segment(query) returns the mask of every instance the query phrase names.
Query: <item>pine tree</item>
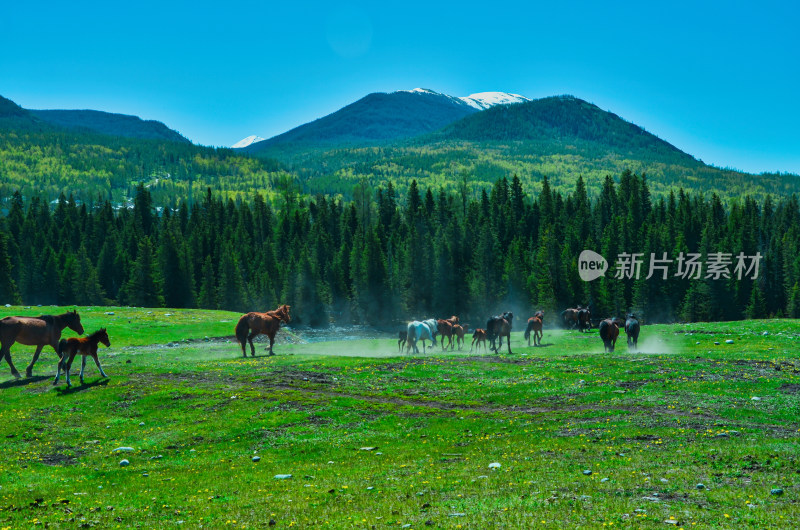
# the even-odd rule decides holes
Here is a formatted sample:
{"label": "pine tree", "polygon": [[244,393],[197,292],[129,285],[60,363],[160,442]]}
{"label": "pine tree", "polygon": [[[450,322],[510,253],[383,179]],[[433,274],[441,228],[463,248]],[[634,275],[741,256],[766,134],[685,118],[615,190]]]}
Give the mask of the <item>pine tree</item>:
{"label": "pine tree", "polygon": [[145,307],[164,307],[164,301],[162,287],[162,279],[157,266],[154,249],[150,238],[145,236],[141,240],[138,246],[137,256],[131,267],[129,278],[123,288],[123,299],[127,305]]}

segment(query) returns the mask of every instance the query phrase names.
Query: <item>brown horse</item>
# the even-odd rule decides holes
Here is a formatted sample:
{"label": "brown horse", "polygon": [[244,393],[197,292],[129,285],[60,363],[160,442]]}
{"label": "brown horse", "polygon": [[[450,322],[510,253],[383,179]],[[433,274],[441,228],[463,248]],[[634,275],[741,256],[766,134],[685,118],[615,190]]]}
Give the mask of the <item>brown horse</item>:
{"label": "brown horse", "polygon": [[[527,326],[526,330],[524,334],[524,338],[528,341],[528,346],[530,346],[531,331],[533,331],[533,338],[534,346],[541,346],[541,339],[543,335],[542,330],[542,319],[538,316],[535,316],[528,319]],[[543,312],[537,312],[537,315],[541,313],[543,317]]]}
{"label": "brown horse", "polygon": [[619,328],[625,325],[625,321],[614,316],[613,318],[602,320],[599,325],[599,333],[604,345],[604,352],[609,352],[613,353],[615,347],[615,343],[619,335]]}
{"label": "brown horse", "polygon": [[[513,353],[510,346],[510,338],[513,316],[513,312],[506,312],[499,316],[492,316],[487,322],[487,326],[486,330],[487,336],[487,340],[492,344],[491,348],[495,353],[499,353],[499,348],[502,347],[502,340],[504,336],[508,338],[508,350],[509,354]],[[499,345],[495,346],[495,340],[499,338]]]}
{"label": "brown horse", "polygon": [[57,374],[53,383],[55,386],[58,382],[63,368],[66,374],[66,382],[68,387],[71,386],[70,375],[70,371],[74,358],[78,353],[82,356],[80,375],[80,383],[84,384],[84,372],[86,364],[86,356],[92,357],[103,378],[108,378],[99,362],[97,354],[98,347],[98,343],[103,343],[106,347],[110,347],[110,340],[108,336],[106,328],[102,328],[85,338],[77,338],[61,339],[59,343],[57,352],[60,358],[57,368]]}
{"label": "brown horse", "polygon": [[270,342],[269,349],[269,356],[274,355],[273,350],[274,337],[280,326],[281,321],[287,323],[291,321],[289,305],[283,305],[275,310],[263,313],[255,312],[251,312],[244,315],[240,318],[235,328],[235,332],[237,339],[241,345],[243,356],[246,357],[245,348],[248,342],[251,349],[251,356],[255,357],[255,350],[252,339],[260,334],[266,334],[269,338]]}
{"label": "brown horse", "polygon": [[57,352],[61,333],[66,326],[80,335],[84,333],[84,329],[80,321],[80,317],[76,310],[57,315],[44,315],[37,317],[9,316],[0,320],[0,359],[5,358],[9,365],[13,376],[17,378],[21,377],[19,373],[12,362],[10,351],[11,345],[15,342],[25,345],[33,345],[37,347],[31,362],[26,369],[26,377],[32,377],[33,367],[45,345],[49,345]]}
{"label": "brown horse", "polygon": [[576,327],[578,323],[578,314],[581,309],[579,305],[578,309],[573,308],[569,308],[565,310],[561,313],[565,327],[569,329],[572,329]]}
{"label": "brown horse", "polygon": [[472,352],[472,349],[475,345],[477,343],[476,351],[478,351],[482,342],[486,351],[487,347],[486,342],[486,330],[477,327],[473,334],[473,338],[470,353]]}
{"label": "brown horse", "polygon": [[454,324],[452,332],[456,339],[456,344],[459,350],[461,350],[465,340],[464,338],[465,334],[465,330],[464,327],[458,324]]}
{"label": "brown horse", "polygon": [[591,330],[591,311],[587,308],[583,308],[578,310],[578,329],[583,332]]}
{"label": "brown horse", "polygon": [[[440,341],[442,346],[442,350],[446,349],[444,342],[445,342],[445,336],[449,341],[448,345],[452,350],[453,346],[453,329],[454,323],[449,319],[440,319],[436,321],[437,325],[437,333],[441,336]],[[457,317],[453,317],[457,319]]]}

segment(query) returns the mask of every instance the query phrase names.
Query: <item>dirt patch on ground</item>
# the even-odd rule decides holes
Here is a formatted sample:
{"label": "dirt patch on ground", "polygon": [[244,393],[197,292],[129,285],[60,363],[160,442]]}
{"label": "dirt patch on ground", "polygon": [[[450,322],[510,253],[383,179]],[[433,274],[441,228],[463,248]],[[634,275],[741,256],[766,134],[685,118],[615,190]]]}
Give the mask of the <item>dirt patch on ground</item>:
{"label": "dirt patch on ground", "polygon": [[784,383],[777,389],[783,392],[791,394],[795,394],[800,393],[800,384],[792,383]]}
{"label": "dirt patch on ground", "polygon": [[69,450],[69,448],[65,448],[53,453],[42,455],[39,460],[44,464],[50,466],[69,466],[78,464],[78,458],[84,454],[84,451],[78,450]]}

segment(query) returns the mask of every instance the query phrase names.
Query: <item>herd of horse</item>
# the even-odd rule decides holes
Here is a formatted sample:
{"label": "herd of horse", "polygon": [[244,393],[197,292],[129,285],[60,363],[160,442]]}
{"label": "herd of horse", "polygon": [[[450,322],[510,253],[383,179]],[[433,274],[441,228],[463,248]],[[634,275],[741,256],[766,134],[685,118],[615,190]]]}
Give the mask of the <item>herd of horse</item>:
{"label": "herd of horse", "polygon": [[[100,364],[97,353],[99,343],[111,346],[106,328],[102,328],[86,337],[62,339],[61,334],[66,327],[80,335],[85,332],[76,309],[59,315],[42,315],[38,317],[11,316],[0,319],[0,361],[5,358],[14,377],[18,379],[22,377],[11,360],[10,347],[15,342],[36,347],[31,363],[26,367],[26,377],[32,377],[32,369],[45,345],[52,346],[58,357],[57,374],[53,382],[57,384],[63,370],[67,385],[71,386],[70,371],[75,356],[82,355],[80,380],[83,384],[87,356],[93,359],[103,377],[108,377]],[[439,336],[442,349],[462,349],[467,328],[455,315],[449,318],[412,321],[398,334],[398,350],[419,353],[418,343],[422,341],[423,353],[426,353],[426,341],[430,341],[432,347],[436,347],[436,337]],[[290,305],[282,305],[272,311],[247,313],[240,318],[235,327],[235,335],[241,347],[242,355],[246,358],[246,344],[250,346],[251,357],[255,356],[254,338],[262,333],[269,338],[269,355],[273,355],[274,338],[282,323],[291,323]],[[509,354],[511,354],[511,333],[514,314],[509,311],[489,318],[485,328],[474,329],[470,352],[479,350],[482,343],[486,351],[488,343],[492,352],[499,353],[505,337]],[[613,352],[621,328],[626,332],[629,349],[637,349],[640,326],[638,318],[631,312],[624,320],[616,317],[601,320],[597,326],[606,352]],[[566,327],[586,332],[592,328],[590,309],[579,307],[564,310],[561,315]],[[529,345],[542,346],[544,311],[538,311],[528,319],[524,337]]]}

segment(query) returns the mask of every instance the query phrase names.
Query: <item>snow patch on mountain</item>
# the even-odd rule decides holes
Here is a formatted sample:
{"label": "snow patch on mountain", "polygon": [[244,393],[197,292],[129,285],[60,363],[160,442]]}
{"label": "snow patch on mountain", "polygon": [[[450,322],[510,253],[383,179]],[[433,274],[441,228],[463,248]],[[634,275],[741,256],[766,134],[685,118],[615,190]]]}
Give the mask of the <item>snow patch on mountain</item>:
{"label": "snow patch on mountain", "polygon": [[493,106],[521,103],[532,100],[522,95],[501,92],[481,92],[458,98],[471,106],[480,110],[484,110]]}
{"label": "snow patch on mountain", "polygon": [[398,92],[403,92],[432,95],[444,97],[460,103],[469,105],[469,106],[479,110],[483,110],[498,105],[503,105],[521,103],[531,101],[531,99],[521,95],[502,92],[485,92],[477,93],[464,97],[457,97],[439,93],[429,89],[421,88],[415,88],[410,90],[402,90]]}
{"label": "snow patch on mountain", "polygon": [[255,143],[265,140],[266,139],[256,135],[251,135],[239,141],[231,146],[231,147],[236,149],[240,148],[244,148],[249,146]]}

